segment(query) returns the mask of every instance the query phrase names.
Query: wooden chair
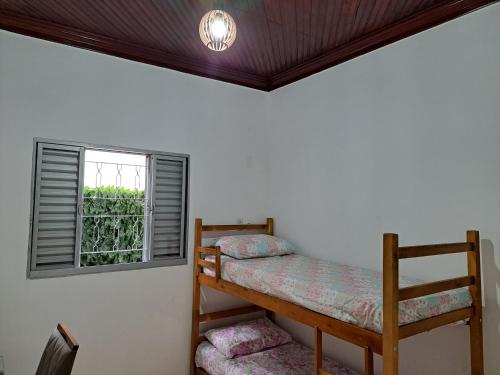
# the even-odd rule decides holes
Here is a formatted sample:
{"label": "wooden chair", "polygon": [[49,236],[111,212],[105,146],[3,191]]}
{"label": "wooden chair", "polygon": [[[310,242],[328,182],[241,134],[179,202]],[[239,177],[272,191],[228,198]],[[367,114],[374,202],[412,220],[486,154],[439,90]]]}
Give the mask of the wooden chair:
{"label": "wooden chair", "polygon": [[62,323],[59,323],[49,339],[44,351],[35,375],[70,375],[72,371],[73,365],[79,346],[75,338],[66,325]]}

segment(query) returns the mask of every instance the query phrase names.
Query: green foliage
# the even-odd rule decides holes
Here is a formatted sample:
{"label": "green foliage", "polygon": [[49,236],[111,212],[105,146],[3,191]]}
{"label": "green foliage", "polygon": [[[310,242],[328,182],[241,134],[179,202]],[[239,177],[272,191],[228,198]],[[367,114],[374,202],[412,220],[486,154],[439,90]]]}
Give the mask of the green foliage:
{"label": "green foliage", "polygon": [[[144,248],[144,191],[132,190],[109,186],[96,188],[84,187],[82,238],[80,263],[82,267],[89,266],[138,262],[142,262],[142,250],[133,250]],[[110,215],[109,217],[85,217],[94,215]],[[113,217],[112,215],[138,215],[138,217],[123,216]],[[110,252],[117,249],[131,251]],[[94,252],[94,254],[83,254],[89,252]],[[111,251],[103,254],[102,251]]]}

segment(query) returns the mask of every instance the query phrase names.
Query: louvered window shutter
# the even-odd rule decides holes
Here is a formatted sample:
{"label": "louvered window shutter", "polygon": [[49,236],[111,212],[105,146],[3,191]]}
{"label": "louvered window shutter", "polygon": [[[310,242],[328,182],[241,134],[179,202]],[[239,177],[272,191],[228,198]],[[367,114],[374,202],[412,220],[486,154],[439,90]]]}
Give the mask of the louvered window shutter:
{"label": "louvered window shutter", "polygon": [[152,214],[150,233],[150,260],[153,261],[173,259],[181,259],[185,257],[186,235],[185,230],[187,218],[187,201],[186,197],[187,191],[188,159],[184,157],[169,156],[161,155],[152,155],[152,184],[151,188]]}
{"label": "louvered window shutter", "polygon": [[81,203],[83,178],[84,147],[70,146],[46,143],[38,143],[36,151],[34,183],[33,190],[33,213],[32,220],[30,272],[31,276],[48,271],[77,267],[79,262],[79,256],[81,225],[81,219],[78,208]]}

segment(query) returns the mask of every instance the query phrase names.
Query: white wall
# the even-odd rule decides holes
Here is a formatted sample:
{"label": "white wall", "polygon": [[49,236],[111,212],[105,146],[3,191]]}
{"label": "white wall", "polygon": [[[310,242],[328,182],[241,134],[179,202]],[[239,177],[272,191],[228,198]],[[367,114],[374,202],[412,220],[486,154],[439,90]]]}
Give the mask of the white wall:
{"label": "white wall", "polygon": [[[276,217],[276,231],[296,243],[309,255],[377,268],[381,266],[381,233],[388,231],[400,232],[402,243],[462,240],[467,228],[482,230],[486,305],[485,332],[487,375],[500,375],[497,350],[500,345],[500,214],[500,38],[500,5],[495,5],[359,58],[268,94],[0,31],[0,353],[5,356],[6,375],[32,374],[51,328],[61,319],[72,327],[82,344],[74,374],[185,374],[187,370],[191,299],[191,266],[186,266],[32,281],[25,279],[28,233],[29,190],[32,138],[38,136],[188,153],[192,155],[190,217],[201,216],[212,222],[233,222],[238,218],[255,221],[271,215]],[[402,375],[467,374],[467,329],[460,327],[412,338],[402,345]],[[458,274],[464,270],[461,257],[447,257],[431,263],[420,263],[403,269],[408,273],[431,278]],[[329,341],[328,350],[360,368],[361,352],[347,344]],[[311,329],[293,330],[300,340],[311,342]],[[228,301],[220,297],[209,300],[212,308]]]}
{"label": "white wall", "polygon": [[0,355],[5,357],[6,375],[33,374],[49,334],[59,319],[65,321],[74,331],[82,346],[75,364],[75,374],[146,374],[164,374],[179,375],[187,373],[190,334],[192,267],[184,266],[40,280],[26,280],[32,141],[35,136],[187,153],[191,154],[190,235],[195,215],[213,222],[235,222],[239,218],[261,222],[266,216],[263,185],[263,155],[257,130],[262,121],[261,109],[268,96],[257,91],[213,81],[0,31],[0,335]]}
{"label": "white wall", "polygon": [[[500,374],[500,213],[500,5],[494,5],[444,25],[404,40],[271,93],[268,136],[270,153],[268,178],[271,214],[276,218],[277,233],[292,240],[308,255],[380,269],[382,232],[397,232],[403,244],[462,241],[467,229],[476,228],[481,231],[484,263],[486,368],[488,375]],[[465,326],[419,336],[402,343],[401,369],[403,375],[468,374],[468,334]],[[459,255],[416,262],[403,269],[407,273],[432,279],[465,273],[465,259]],[[329,342],[329,350],[360,368],[362,352],[346,344]],[[300,330],[296,333],[301,339],[312,343],[311,330]]]}

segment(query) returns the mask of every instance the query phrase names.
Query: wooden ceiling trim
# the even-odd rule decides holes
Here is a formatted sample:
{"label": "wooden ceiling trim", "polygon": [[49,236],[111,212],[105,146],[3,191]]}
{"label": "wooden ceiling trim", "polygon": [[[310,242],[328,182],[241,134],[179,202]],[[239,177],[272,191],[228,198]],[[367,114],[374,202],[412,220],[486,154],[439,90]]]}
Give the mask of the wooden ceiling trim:
{"label": "wooden ceiling trim", "polygon": [[264,76],[224,67],[218,64],[211,64],[201,60],[178,55],[132,43],[126,42],[76,29],[71,27],[59,25],[52,22],[44,21],[6,11],[0,9],[0,28],[10,31],[51,41],[92,50],[119,57],[139,62],[215,79],[230,83],[233,83],[269,92],[269,80]]}
{"label": "wooden ceiling trim", "polygon": [[323,70],[359,56],[396,41],[451,20],[482,7],[498,2],[500,0],[453,0],[455,1],[427,9],[405,19],[372,32],[357,39],[357,40],[347,43],[296,66],[274,75],[271,79],[270,91]]}

